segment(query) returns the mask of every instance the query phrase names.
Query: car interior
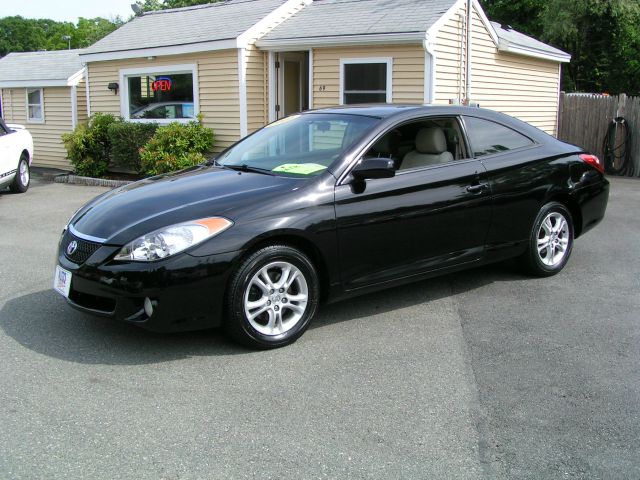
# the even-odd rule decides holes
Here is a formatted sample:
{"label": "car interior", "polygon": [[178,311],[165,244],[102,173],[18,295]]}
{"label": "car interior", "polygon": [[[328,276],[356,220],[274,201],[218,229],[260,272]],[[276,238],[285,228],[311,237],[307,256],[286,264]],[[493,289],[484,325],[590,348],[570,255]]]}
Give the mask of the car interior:
{"label": "car interior", "polygon": [[458,121],[454,118],[444,118],[442,119],[433,119],[410,122],[394,129],[383,136],[372,146],[365,156],[369,158],[389,158],[393,160],[397,171],[408,170],[442,164],[462,159],[467,158],[465,146],[462,137]]}

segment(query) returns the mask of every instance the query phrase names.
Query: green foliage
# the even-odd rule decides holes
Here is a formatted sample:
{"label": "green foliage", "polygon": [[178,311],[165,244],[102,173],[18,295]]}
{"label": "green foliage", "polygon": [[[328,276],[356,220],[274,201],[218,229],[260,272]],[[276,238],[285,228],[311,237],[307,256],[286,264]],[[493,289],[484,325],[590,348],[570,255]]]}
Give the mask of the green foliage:
{"label": "green foliage", "polygon": [[563,89],[570,91],[640,94],[640,2],[632,0],[481,0],[489,18],[505,25],[511,25],[517,30],[546,42],[572,54],[571,64],[563,66],[564,76]]}
{"label": "green foliage", "polygon": [[111,159],[114,165],[132,170],[141,173],[140,150],[153,136],[158,128],[158,124],[154,123],[138,123],[121,121],[113,123],[108,127],[108,135],[110,143]]}
{"label": "green foliage", "polygon": [[48,50],[60,50],[69,48],[69,42],[64,37],[70,37],[71,48],[83,48],[89,46],[113,31],[124,23],[118,16],[113,21],[102,18],[86,19],[81,17],[76,24],[69,22],[59,22],[49,19],[27,19],[20,16],[0,18],[0,57],[10,52],[18,52]]}
{"label": "green foliage", "polygon": [[214,146],[214,135],[212,130],[205,127],[198,122],[190,122],[186,124],[175,122],[168,125],[160,127],[155,134],[140,152],[142,171],[147,174],[152,175],[174,171],[196,165],[205,161],[204,154]]}
{"label": "green foliage", "polygon": [[166,9],[177,8],[214,3],[224,0],[139,0],[135,2],[143,11],[153,11]]}
{"label": "green foliage", "polygon": [[122,120],[110,114],[96,113],[90,119],[87,125],[79,125],[73,132],[61,135],[67,152],[67,156],[73,165],[76,174],[86,176],[99,177],[105,174],[109,166],[111,145],[109,138],[109,127],[113,124]]}

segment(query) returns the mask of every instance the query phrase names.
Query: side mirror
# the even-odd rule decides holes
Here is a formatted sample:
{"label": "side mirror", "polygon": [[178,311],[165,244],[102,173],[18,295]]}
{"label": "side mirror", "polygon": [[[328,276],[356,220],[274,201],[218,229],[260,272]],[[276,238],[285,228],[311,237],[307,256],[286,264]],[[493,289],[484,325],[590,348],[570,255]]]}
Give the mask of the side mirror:
{"label": "side mirror", "polygon": [[390,178],[395,176],[395,165],[393,160],[385,158],[365,158],[360,161],[356,167],[352,170],[351,175],[357,180]]}

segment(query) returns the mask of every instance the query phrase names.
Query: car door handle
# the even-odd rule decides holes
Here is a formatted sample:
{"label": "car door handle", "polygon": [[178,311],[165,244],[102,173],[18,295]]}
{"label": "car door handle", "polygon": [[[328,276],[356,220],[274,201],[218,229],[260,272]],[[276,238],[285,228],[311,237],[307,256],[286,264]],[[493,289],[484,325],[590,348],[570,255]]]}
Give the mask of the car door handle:
{"label": "car door handle", "polygon": [[475,185],[471,185],[466,188],[467,192],[472,193],[481,193],[485,190],[488,190],[488,184],[486,183],[480,183]]}

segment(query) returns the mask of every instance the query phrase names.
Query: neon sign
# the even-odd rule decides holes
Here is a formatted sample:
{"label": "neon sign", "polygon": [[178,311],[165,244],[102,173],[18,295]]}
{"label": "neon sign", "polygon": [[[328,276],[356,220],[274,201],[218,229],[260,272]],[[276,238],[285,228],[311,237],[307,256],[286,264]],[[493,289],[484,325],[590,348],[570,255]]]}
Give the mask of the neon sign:
{"label": "neon sign", "polygon": [[172,82],[170,78],[168,77],[157,77],[157,78],[151,85],[154,92],[160,91],[164,92],[166,91],[170,91],[172,87]]}

